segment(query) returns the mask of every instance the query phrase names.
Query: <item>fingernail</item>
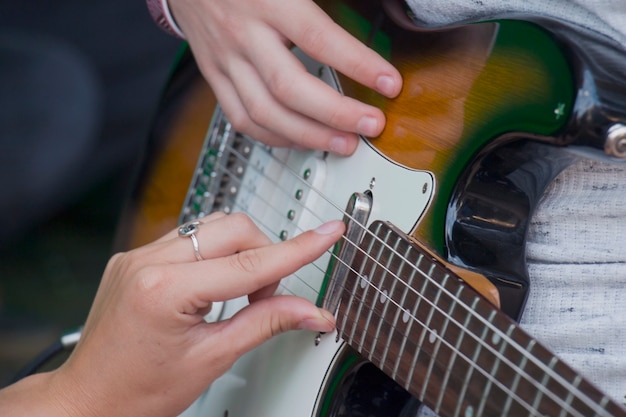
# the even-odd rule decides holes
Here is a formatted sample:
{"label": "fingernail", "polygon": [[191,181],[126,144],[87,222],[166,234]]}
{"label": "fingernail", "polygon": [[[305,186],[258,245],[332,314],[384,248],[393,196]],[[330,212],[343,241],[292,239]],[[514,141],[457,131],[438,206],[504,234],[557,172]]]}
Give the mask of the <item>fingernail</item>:
{"label": "fingernail", "polygon": [[347,138],[339,136],[335,137],[333,137],[330,142],[329,150],[334,153],[344,155],[348,153],[348,142]]}
{"label": "fingernail", "polygon": [[378,122],[375,117],[367,116],[361,118],[358,123],[357,128],[360,134],[371,137],[376,136],[379,132],[378,126]]}
{"label": "fingernail", "polygon": [[377,78],[376,87],[379,92],[387,96],[395,96],[395,83],[392,77],[387,75],[383,75]]}
{"label": "fingernail", "polygon": [[323,224],[315,229],[315,232],[319,234],[325,235],[332,234],[339,230],[342,226],[342,222],[339,220],[334,220]]}
{"label": "fingernail", "polygon": [[312,317],[304,320],[299,323],[299,329],[304,330],[308,330],[322,332],[332,332],[335,328],[335,318],[327,311],[322,309],[318,309],[320,315],[316,317]]}

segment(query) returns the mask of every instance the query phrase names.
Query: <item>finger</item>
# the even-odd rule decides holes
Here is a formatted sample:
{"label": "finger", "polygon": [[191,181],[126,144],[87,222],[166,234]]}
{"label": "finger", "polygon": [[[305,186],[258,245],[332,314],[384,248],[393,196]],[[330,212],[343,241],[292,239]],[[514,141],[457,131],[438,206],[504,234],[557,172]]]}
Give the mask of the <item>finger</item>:
{"label": "finger", "polygon": [[280,283],[279,281],[278,281],[256,291],[248,295],[248,302],[253,303],[258,302],[258,301],[275,295],[277,289]]}
{"label": "finger", "polygon": [[[293,141],[273,131],[255,123],[249,116],[230,77],[224,73],[224,68],[229,66],[228,62],[234,59],[236,62],[230,65],[237,66],[242,58],[236,59],[232,55],[227,60],[225,55],[219,62],[214,62],[213,57],[215,51],[208,51],[201,47],[199,52],[194,50],[194,54],[199,68],[204,78],[210,85],[221,107],[229,121],[236,130],[268,145],[287,147],[293,145]],[[201,41],[200,46],[205,46]],[[262,87],[256,86],[255,90]]]}
{"label": "finger", "polygon": [[[290,110],[313,119],[325,125],[340,131],[357,133],[369,137],[374,137],[380,134],[385,124],[385,116],[380,109],[343,95],[316,76],[307,72],[300,61],[289,51],[285,48],[275,48],[269,52],[263,48],[259,37],[251,42],[257,45],[251,48],[250,58],[274,99]],[[281,65],[275,65],[274,62],[281,62]]]}
{"label": "finger", "polygon": [[274,336],[292,330],[309,330],[321,332],[332,332],[335,327],[335,319],[329,312],[318,308],[308,301],[299,297],[289,296],[275,296],[246,307],[230,319],[221,323],[222,337],[219,339],[232,341],[227,345],[237,357],[253,349]]}
{"label": "finger", "polygon": [[[183,300],[216,301],[224,301],[252,293],[275,283],[281,279],[293,273],[301,267],[316,260],[339,239],[344,230],[344,224],[340,221],[332,221],[313,230],[305,232],[294,238],[280,243],[243,251],[228,257],[219,258],[204,262],[197,262],[166,266],[170,269],[176,267],[176,275],[186,277],[184,286],[178,288],[184,295],[179,298]],[[168,275],[175,275],[170,270]],[[210,272],[211,278],[206,277]],[[189,307],[185,303],[184,308]]]}
{"label": "finger", "polygon": [[[202,74],[210,84],[226,115],[236,130],[271,146],[292,146],[312,148],[333,152],[342,155],[352,155],[358,144],[358,137],[354,134],[355,128],[344,129],[330,128],[327,120],[319,121],[311,118],[306,114],[299,114],[301,110],[311,113],[306,104],[300,104],[296,111],[291,110],[275,100],[267,90],[266,81],[259,77],[255,62],[251,66],[245,55],[231,54],[216,62],[212,59],[213,53],[200,53],[196,51],[195,55]],[[268,32],[266,25],[246,25],[248,39],[258,39],[263,46],[262,51],[280,51],[293,62],[294,56],[285,48],[285,38],[272,30]],[[384,126],[384,118],[378,109],[373,109],[378,118],[376,126]],[[281,62],[266,58],[265,65],[281,68]],[[341,95],[324,84],[323,88],[341,99]],[[195,47],[205,52],[203,48],[204,43],[195,41]],[[301,65],[297,69],[298,73],[306,73]],[[246,52],[251,49],[250,42],[246,42]],[[253,79],[247,74],[254,74]],[[300,95],[297,102],[302,101]],[[246,71],[240,71],[246,66]],[[354,123],[343,123],[349,125]]]}
{"label": "finger", "polygon": [[[230,79],[221,73],[210,76],[205,75],[205,77],[210,83],[218,101],[231,124],[239,132],[247,135],[256,140],[271,146],[282,147],[290,147],[295,143],[291,140],[274,131],[259,125],[251,119]],[[261,87],[256,86],[255,90]]]}
{"label": "finger", "polygon": [[[390,98],[398,95],[402,86],[402,80],[399,72],[388,62],[377,53],[366,46],[336,23],[317,5],[313,2],[287,2],[281,10],[283,12],[269,17],[277,27],[281,27],[284,35],[297,45],[312,58],[327,64],[354,80],[377,91]],[[301,10],[305,7],[306,11]]]}
{"label": "finger", "polygon": [[[221,257],[229,256],[237,252],[269,245],[272,243],[268,236],[264,234],[248,216],[240,213],[236,213],[229,215],[216,216],[211,220],[199,225],[194,234],[197,240],[199,252],[203,259],[208,260]],[[178,236],[177,231],[174,231],[175,235],[169,239],[160,242],[151,249],[150,258],[158,262],[172,263],[176,264],[190,262],[197,262],[193,241],[189,236]]]}
{"label": "finger", "polygon": [[[235,87],[250,117],[257,125],[267,126],[271,125],[280,136],[290,138],[294,143],[304,147],[325,150],[344,155],[348,155],[354,152],[358,143],[358,137],[352,133],[339,131],[285,107],[272,96],[267,89],[259,89],[258,86],[266,84],[251,65],[242,64],[231,69],[231,78],[239,80]],[[330,87],[324,85],[323,87],[329,89]]]}
{"label": "finger", "polygon": [[208,305],[206,307],[200,308],[197,310],[196,314],[203,317],[207,316],[211,311],[213,306],[213,303],[208,303]]}
{"label": "finger", "polygon": [[[223,212],[215,212],[201,218],[197,219],[200,223],[206,224],[219,219],[227,215]],[[178,226],[176,228],[170,231],[158,239],[154,241],[154,243],[166,241],[178,236]]]}

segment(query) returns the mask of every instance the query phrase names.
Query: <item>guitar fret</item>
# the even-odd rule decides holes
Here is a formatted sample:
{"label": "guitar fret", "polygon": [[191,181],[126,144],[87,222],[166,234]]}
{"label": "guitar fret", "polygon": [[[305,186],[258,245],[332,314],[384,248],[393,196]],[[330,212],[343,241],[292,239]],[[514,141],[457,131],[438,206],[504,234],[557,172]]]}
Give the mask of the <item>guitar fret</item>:
{"label": "guitar fret", "polygon": [[[538,410],[542,402],[544,395],[544,390],[537,390],[531,409]],[[550,374],[545,372],[541,381],[541,386],[547,386],[548,382],[550,378]],[[548,365],[549,370],[553,371],[556,364],[558,360],[554,355]],[[529,417],[531,416],[532,410],[529,413]]]}
{"label": "guitar fret", "polygon": [[[395,314],[389,331],[387,337],[387,342],[380,360],[382,364],[386,363],[387,358],[392,341],[394,332],[396,332],[398,321],[405,299],[408,288],[412,285],[412,281],[411,280],[404,286],[405,290],[400,300],[394,304],[392,302],[388,302],[383,313],[382,317],[385,317],[390,304],[392,308],[395,308]],[[394,279],[389,293],[390,300],[395,300],[394,294],[398,285],[399,279]],[[403,270],[406,266],[406,263],[402,262],[396,274],[399,277],[403,276]],[[408,260],[411,247],[407,247],[402,257]],[[414,277],[412,273],[410,277]]]}
{"label": "guitar fret", "polygon": [[[396,253],[401,240],[397,238],[394,244],[392,253],[387,260],[383,268],[383,272],[380,276],[380,281],[378,287],[373,286],[378,289],[372,302],[372,307],[369,312],[365,328],[369,329],[371,324],[372,317],[376,311],[377,304],[385,302],[383,310],[379,316],[379,321],[372,341],[368,358],[371,362],[374,357],[380,337],[381,328],[384,322],[385,313],[388,309],[393,291],[393,287],[390,291],[386,292],[386,281],[389,276],[394,286],[398,279],[393,279],[395,275],[394,274],[392,264],[397,255]],[[364,340],[366,336],[366,332],[364,332],[362,340]],[[387,238],[383,241],[387,244]],[[380,363],[384,363],[381,359]]]}
{"label": "guitar fret", "polygon": [[[406,352],[406,344],[408,340],[414,320],[409,319],[412,317],[416,317],[417,312],[421,299],[422,298],[418,298],[409,314],[405,309],[403,314],[406,319],[407,327],[402,338],[402,341],[399,348],[398,357],[401,358]],[[421,253],[416,263],[416,267],[411,275],[410,283],[412,283],[419,270],[421,263],[424,257]],[[397,378],[399,365],[404,361],[400,360],[396,360],[392,374],[395,380]],[[418,293],[422,293],[427,285],[427,281],[424,280]],[[409,287],[407,286],[404,293],[405,301],[409,291]],[[410,383],[410,379],[406,378],[405,388],[408,389],[408,384]],[[406,305],[404,302],[402,305]]]}
{"label": "guitar fret", "polygon": [[[465,402],[468,389],[475,367],[476,359],[480,353],[481,348],[481,344],[475,344],[474,352],[472,356],[464,379],[458,401],[457,402],[457,406],[453,414],[455,417],[460,415],[461,409]],[[468,330],[470,321],[474,317],[468,314],[464,323],[464,328]],[[480,298],[474,296],[474,300],[472,304],[472,309],[475,309]],[[483,331],[482,339],[488,330],[488,328],[484,326]],[[460,342],[465,338],[463,336],[457,344],[457,349],[461,346]],[[462,335],[464,336],[467,332],[463,330]],[[491,316],[495,315],[495,311],[492,311]]]}
{"label": "guitar fret", "polygon": [[[570,390],[570,391],[565,402],[568,406],[571,406],[574,398],[574,390]],[[574,388],[578,389],[579,386],[582,380],[582,377],[578,374],[572,384]],[[567,417],[567,408],[563,407],[559,416],[560,417]]]}
{"label": "guitar fret", "polygon": [[[508,344],[505,339],[501,337],[496,333],[492,333],[492,343],[497,336],[496,342],[500,344],[499,354],[496,358],[488,374],[490,376],[483,391],[482,397],[478,407],[478,415],[482,415],[486,406],[486,402],[489,398],[494,385],[494,381],[497,381],[497,373],[499,372],[502,360],[505,356],[505,351],[508,346]],[[510,336],[516,326],[510,325],[506,333],[507,336]],[[481,340],[487,344],[484,339],[486,333]],[[503,398],[509,397],[507,395]]]}
{"label": "guitar fret", "polygon": [[[423,323],[419,323],[423,326],[418,341],[415,347],[415,353],[413,356],[406,379],[407,388],[413,381],[419,356],[425,353],[422,348],[425,337],[429,330],[428,327],[429,321],[432,316],[433,310],[431,305],[429,312],[429,316]],[[428,287],[432,286],[430,280],[424,280],[424,284],[420,294],[426,293]],[[432,272],[434,265],[431,264],[427,274],[429,277]],[[416,309],[414,315],[415,321],[417,321],[418,313],[418,309]],[[424,398],[423,390],[422,392],[418,397],[420,400]],[[425,298],[420,297],[418,307],[422,305],[421,301]],[[427,385],[427,380],[424,381],[423,387]]]}
{"label": "guitar fret", "polygon": [[[454,311],[458,304],[456,300],[460,298],[463,287],[458,287],[450,306],[448,310],[448,314],[446,315],[444,324],[441,330],[441,338],[438,342],[439,346],[445,338],[447,329],[450,322],[450,318],[454,313]],[[451,350],[451,354],[444,376],[443,382],[441,383],[441,387],[448,387],[451,374],[452,366],[457,356],[457,350]],[[434,410],[437,414],[441,409],[441,407],[446,389],[440,389],[440,394],[436,401]],[[460,339],[462,339],[463,327],[459,329]],[[439,347],[437,347],[437,352],[433,355],[433,359],[436,358]],[[447,274],[443,284],[450,278]]]}
{"label": "guitar fret", "polygon": [[[406,354],[406,346],[407,336],[411,333],[410,328],[413,322],[409,313],[398,304],[396,307],[396,318],[393,327],[387,323],[382,323],[385,327],[389,329],[387,336],[388,342],[392,341],[393,333],[398,334],[398,319],[402,313],[402,322],[408,326],[401,334],[402,340],[400,347],[396,353],[394,350],[394,357],[398,357]],[[417,255],[418,256],[414,263],[418,265],[422,262],[423,256],[419,253],[412,250],[411,246],[406,245],[405,252],[405,256],[402,260],[398,255],[394,257],[393,262],[388,262],[387,265],[393,273],[387,275],[388,277],[395,276],[393,272],[398,271],[398,265],[402,266],[406,265],[405,261]],[[401,280],[396,279],[395,282],[401,283],[404,288],[401,305],[407,305],[406,301],[410,292],[412,296],[411,299],[416,298],[414,306],[413,317],[420,304],[420,299],[416,292],[412,290],[412,284],[417,273],[414,267],[409,281],[409,285]],[[370,358],[374,359],[374,355],[379,354],[380,361],[377,357],[375,361],[380,363],[383,368],[385,364],[382,359],[389,353],[390,342],[383,348],[383,353],[380,353],[380,349],[370,351]],[[388,296],[396,302],[398,298],[395,294],[399,291],[395,286]],[[399,245],[406,243],[399,239],[394,242],[394,252],[399,252]],[[388,371],[397,378],[398,365],[400,361],[397,361],[394,368]],[[378,313],[378,307],[381,303],[375,303],[376,312]],[[381,316],[385,316],[384,309],[381,312]],[[380,341],[380,334],[378,338]]]}
{"label": "guitar fret", "polygon": [[[364,270],[370,262],[371,257],[365,256],[362,266],[359,270],[359,273],[356,282],[361,286],[362,290],[361,300],[364,302],[359,303],[355,316],[351,323],[356,324],[359,320],[363,308],[365,304],[365,301],[371,287],[371,278],[370,280],[371,272],[376,268],[376,263],[373,269],[367,274],[363,274]],[[355,334],[357,330],[357,326],[353,324],[352,331],[348,339],[348,343],[352,345],[354,341]],[[377,241],[373,239],[368,246],[365,253],[369,253],[373,252],[373,248]],[[383,250],[382,245],[379,249],[378,258]],[[355,285],[355,289],[354,294],[359,292],[358,286]],[[362,350],[362,345],[360,345],[358,350]],[[363,327],[364,331],[368,327]]]}
{"label": "guitar fret", "polygon": [[566,381],[576,378],[562,378],[556,368],[560,366],[565,367],[564,363],[537,343],[528,342],[522,356],[542,358],[540,363],[529,360],[517,370],[522,376],[514,393],[519,397],[521,393],[535,393],[532,397],[526,396],[527,400],[522,403],[528,415],[539,413],[546,415],[558,415],[565,409],[567,416],[587,417],[589,412],[577,407],[572,407],[563,400],[576,388]]}
{"label": "guitar fret", "polygon": [[[609,414],[608,407],[612,400],[606,395],[605,394],[599,403],[599,406],[601,410],[607,410],[605,414],[597,414],[595,415],[599,416],[603,417],[608,416],[613,414]],[[580,377],[580,376],[581,375],[577,376]]]}
{"label": "guitar fret", "polygon": [[[402,314],[404,324],[405,323],[411,323],[408,319],[409,314],[406,309],[408,292],[411,287],[412,289],[414,279],[417,272],[417,268],[414,268],[411,273],[404,288],[397,312],[394,321],[392,332],[399,335],[402,340],[396,354],[399,359],[404,353],[407,337],[408,339],[408,332],[400,330],[400,325],[398,320]],[[396,360],[393,368],[391,374],[392,379],[396,380],[398,376],[397,373],[398,367],[402,361],[400,360]],[[406,256],[408,260],[411,251],[409,249]],[[421,263],[422,255],[418,259],[417,264]],[[388,356],[386,351],[384,359]],[[405,318],[408,320],[405,322]]]}
{"label": "guitar fret", "polygon": [[[514,393],[518,392],[518,389],[522,374],[521,372],[516,372],[513,382],[511,385],[511,391]],[[507,415],[510,411],[514,398],[514,395],[509,395],[503,407],[503,415]],[[523,355],[520,363],[519,368],[523,370],[525,368],[529,358],[527,355]],[[525,346],[526,350],[530,351],[536,343],[536,341],[531,339],[527,345]]]}
{"label": "guitar fret", "polygon": [[[433,343],[436,339],[437,335],[436,330],[433,330],[431,324],[433,318],[435,314],[435,307],[438,303],[441,297],[442,293],[442,286],[439,286],[437,290],[437,294],[432,303],[430,308],[428,317],[424,325],[424,337],[426,332],[430,333],[429,334],[429,342]],[[432,354],[431,357],[431,361],[428,367],[427,373],[425,377],[420,396],[421,398],[425,398],[427,389],[430,383],[430,379],[432,375],[432,371],[433,361],[436,355]],[[432,263],[428,276],[432,277],[436,265]],[[447,274],[443,282],[445,283],[449,276]],[[418,350],[421,351],[422,349],[422,343],[421,342]],[[423,342],[423,337],[421,341]]]}
{"label": "guitar fret", "polygon": [[[378,251],[375,256],[370,255],[367,260],[367,264],[371,265],[366,275],[369,279],[369,283],[362,293],[362,302],[356,317],[358,321],[361,317],[362,309],[365,305],[369,305],[368,314],[363,329],[368,330],[370,329],[370,324],[373,311],[371,307],[375,303],[378,296],[379,288],[374,281],[375,278],[380,275],[382,282],[387,272],[387,267],[381,268],[381,264],[378,262],[384,250],[384,246],[379,244],[380,243],[376,241],[371,242],[377,246],[378,246]],[[365,341],[365,336],[370,332],[362,332],[359,345],[363,350]],[[382,274],[376,274],[376,270],[380,268],[382,270]],[[371,253],[374,248],[371,248],[370,251]],[[370,290],[374,293],[370,295]]]}

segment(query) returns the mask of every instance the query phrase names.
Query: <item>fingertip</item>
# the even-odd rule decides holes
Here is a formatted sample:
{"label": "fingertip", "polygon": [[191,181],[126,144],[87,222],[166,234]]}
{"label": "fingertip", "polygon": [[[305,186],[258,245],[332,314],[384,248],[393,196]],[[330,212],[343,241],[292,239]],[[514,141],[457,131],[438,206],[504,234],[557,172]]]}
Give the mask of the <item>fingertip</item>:
{"label": "fingertip", "polygon": [[374,109],[372,113],[364,116],[359,119],[357,123],[357,131],[363,136],[372,138],[379,136],[382,132],[384,128],[386,123],[386,119],[384,113],[378,109]]}
{"label": "fingertip", "polygon": [[359,133],[363,135],[368,137],[372,137],[377,136],[380,132],[379,120],[375,117],[367,115],[363,117],[358,121],[357,125],[357,129]]}
{"label": "fingertip", "polygon": [[309,330],[313,331],[324,332],[324,333],[333,331],[335,328],[335,319],[333,315],[329,312],[323,309],[318,309],[318,314],[304,319],[298,325],[298,329],[303,330]]}
{"label": "fingertip", "polygon": [[393,98],[397,96],[401,90],[402,84],[402,79],[398,76],[394,76],[386,74],[379,76],[376,80],[376,88],[378,92],[390,98]]}
{"label": "fingertip", "polygon": [[356,149],[358,142],[358,138],[355,136],[335,136],[331,138],[328,147],[330,152],[340,155],[347,156],[352,155]]}
{"label": "fingertip", "polygon": [[240,311],[231,318],[221,322],[226,332],[223,336],[227,338],[233,337],[234,351],[246,352],[277,335],[290,331],[299,330],[308,330],[322,332],[332,332],[335,328],[335,319],[330,312],[319,308],[306,299],[294,296],[274,296],[251,304]]}
{"label": "fingertip", "polygon": [[315,229],[315,232],[322,235],[327,235],[338,234],[343,233],[345,227],[343,222],[339,220],[332,220],[321,225]]}

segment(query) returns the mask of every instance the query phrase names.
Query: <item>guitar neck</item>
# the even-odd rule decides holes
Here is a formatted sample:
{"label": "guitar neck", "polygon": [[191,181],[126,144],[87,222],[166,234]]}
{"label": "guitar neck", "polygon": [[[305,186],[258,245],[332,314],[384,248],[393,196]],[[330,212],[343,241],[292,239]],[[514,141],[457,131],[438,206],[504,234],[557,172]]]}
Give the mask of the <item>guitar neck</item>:
{"label": "guitar neck", "polygon": [[624,410],[554,355],[491,304],[466,285],[455,275],[389,223],[376,222],[370,228],[359,247],[342,292],[338,315],[339,334],[350,345],[418,399],[442,416],[556,415],[561,416],[625,416]]}

